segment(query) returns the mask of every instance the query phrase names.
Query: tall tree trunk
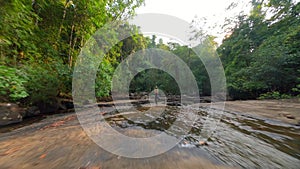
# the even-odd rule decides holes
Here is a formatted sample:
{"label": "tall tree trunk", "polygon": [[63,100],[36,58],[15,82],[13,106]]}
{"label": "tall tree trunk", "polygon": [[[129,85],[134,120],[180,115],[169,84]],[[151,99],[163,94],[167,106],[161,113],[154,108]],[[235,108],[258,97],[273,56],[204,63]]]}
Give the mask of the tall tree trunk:
{"label": "tall tree trunk", "polygon": [[73,61],[72,54],[72,41],[74,44],[73,39],[73,34],[75,26],[74,23],[72,25],[70,37],[69,46],[69,52],[68,57],[69,67],[72,67],[72,59]]}
{"label": "tall tree trunk", "polygon": [[[73,39],[73,35],[75,28],[75,21],[77,17],[76,8],[74,10],[74,14],[72,22],[71,32],[70,36],[69,47],[68,62],[69,60],[69,67],[72,67],[73,60],[73,56],[72,56],[74,48],[75,45],[77,40],[74,42]],[[75,39],[77,39],[76,36]],[[72,44],[73,42],[73,46]]]}
{"label": "tall tree trunk", "polygon": [[69,4],[69,0],[66,0],[65,3],[64,7],[64,11],[61,23],[59,28],[58,35],[58,40],[60,36],[62,31],[63,25],[63,23],[66,17],[68,2]]}

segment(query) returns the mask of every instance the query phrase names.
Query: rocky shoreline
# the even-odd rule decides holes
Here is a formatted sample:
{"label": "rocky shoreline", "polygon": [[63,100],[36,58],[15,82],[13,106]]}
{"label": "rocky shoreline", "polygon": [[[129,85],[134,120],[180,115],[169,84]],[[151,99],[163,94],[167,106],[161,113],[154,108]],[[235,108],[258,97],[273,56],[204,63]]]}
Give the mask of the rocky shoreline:
{"label": "rocky shoreline", "polygon": [[35,106],[22,106],[18,104],[14,103],[0,103],[0,126],[4,126],[16,123],[18,123],[22,122],[24,118],[35,117],[35,116],[51,114],[56,113],[63,113],[67,112],[74,111],[74,106],[72,102],[72,100],[66,99],[60,99],[60,100],[51,104],[47,103],[40,103]]}
{"label": "rocky shoreline", "polygon": [[[299,99],[287,99],[285,100],[257,100],[235,101],[226,101],[224,109],[226,111],[240,113],[244,113],[259,116],[265,117],[271,119],[278,120],[287,123],[291,124],[300,125],[300,103]],[[3,126],[16,123],[20,123],[25,118],[41,115],[53,114],[70,112],[74,111],[74,106],[72,100],[68,99],[61,99],[60,101],[54,104],[40,104],[37,106],[26,107],[22,107],[14,103],[0,103],[0,126]],[[124,98],[120,98],[120,100],[115,101],[111,101],[111,98],[109,98],[104,101],[97,102],[98,107],[103,107],[120,106],[130,104],[149,104],[151,101],[147,95],[142,96],[133,96],[129,98],[132,100],[124,100]],[[188,97],[184,100],[188,100],[200,107],[208,107],[212,106],[210,97],[202,97],[197,99],[193,97]],[[181,106],[180,97],[178,96],[168,96],[160,100],[169,106]]]}

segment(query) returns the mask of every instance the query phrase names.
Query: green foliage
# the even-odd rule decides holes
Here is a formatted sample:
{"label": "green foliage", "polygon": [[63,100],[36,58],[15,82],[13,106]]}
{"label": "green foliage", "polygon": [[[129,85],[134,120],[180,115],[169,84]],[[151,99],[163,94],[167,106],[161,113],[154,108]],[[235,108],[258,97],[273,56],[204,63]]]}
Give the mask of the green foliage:
{"label": "green foliage", "polygon": [[287,94],[281,94],[277,91],[273,91],[275,92],[268,92],[260,95],[258,99],[278,99],[276,100],[281,99],[288,99],[292,98],[292,96]]}
{"label": "green foliage", "polygon": [[[157,48],[165,50],[163,51],[168,51],[179,57],[183,61],[187,64],[193,74],[198,85],[200,95],[211,95],[211,91],[210,80],[207,72],[205,66],[204,68],[203,60],[207,62],[207,65],[216,58],[216,44],[213,37],[207,36],[202,43],[197,46],[193,49],[187,46],[183,46],[177,43],[168,43],[168,45],[164,44],[162,40],[157,43],[155,42],[156,36],[152,36],[152,39],[148,39],[148,47],[153,48]],[[157,86],[167,94],[181,94],[177,83],[174,78],[187,82],[191,80],[187,75],[185,70],[180,67],[176,67],[176,63],[174,63],[174,60],[164,59],[162,56],[162,60],[157,60],[158,63],[164,63],[166,69],[174,71],[174,77],[167,73],[163,71],[155,69],[151,69],[143,71],[136,75],[132,81],[130,85],[130,92],[150,92]],[[182,87],[188,90],[190,89],[189,83],[184,83]],[[198,55],[193,51],[195,50],[199,51]],[[215,66],[213,70],[218,70]],[[203,61],[198,57],[202,57]],[[217,72],[211,72],[213,74]],[[218,79],[212,79],[215,80],[220,80]]]}
{"label": "green foliage", "polygon": [[[254,99],[264,93],[275,91],[288,94],[293,94],[292,89],[298,84],[297,80],[300,76],[299,72],[300,62],[300,44],[298,39],[300,38],[300,22],[299,17],[300,7],[300,3],[293,4],[289,1],[269,1],[268,5],[262,8],[260,1],[253,1],[253,9],[251,15],[248,17],[245,16],[239,17],[239,23],[233,30],[232,34],[224,40],[222,45],[217,49],[224,65],[227,78],[229,95],[234,99]],[[273,16],[269,19],[265,19],[265,12],[271,8]]]}
{"label": "green foliage", "polygon": [[31,11],[31,6],[25,5],[29,2],[25,0],[9,0],[7,1],[1,1],[0,6],[0,16],[1,20],[0,25],[0,31],[1,57],[5,62],[9,64],[14,65],[18,64],[23,58],[24,60],[26,55],[37,54],[35,45],[34,40],[34,32],[36,29],[35,21],[38,17]]}
{"label": "green foliage", "polygon": [[172,77],[167,73],[163,71],[156,69],[150,69],[143,71],[136,75],[130,84],[130,91],[131,93],[138,92],[136,93],[143,92],[151,92],[154,90],[155,86],[158,86],[161,90],[165,92],[165,94],[180,94],[180,91],[178,86],[174,78]]}
{"label": "green foliage", "polygon": [[55,98],[58,94],[58,79],[56,75],[57,74],[53,74],[51,69],[47,66],[46,67],[37,65],[36,66],[30,67],[27,68],[28,78],[28,83],[26,84],[26,88],[27,88],[30,95],[30,99],[32,103],[43,102],[44,102],[51,98]]}
{"label": "green foliage", "polygon": [[[64,0],[60,1],[38,0],[31,1],[23,0],[9,0],[0,2],[0,63],[4,66],[0,66],[0,96],[6,100],[16,101],[27,97],[31,103],[46,102],[54,99],[62,93],[71,95],[72,68],[79,53],[87,40],[100,28],[108,22],[118,21],[133,16],[136,8],[143,4],[143,0],[112,0],[94,1],[90,0],[74,1]],[[250,99],[258,97],[264,99],[277,99],[288,98],[292,95],[300,95],[299,79],[300,75],[300,19],[300,3],[293,3],[289,0],[280,1],[276,0],[263,1],[255,0],[252,3],[252,10],[249,16],[238,16],[238,23],[232,30],[231,35],[226,38],[217,50],[225,69],[229,94],[233,99]],[[111,83],[113,72],[119,64],[135,52],[147,48],[159,48],[179,56],[191,69],[197,81],[200,95],[210,95],[211,91],[210,81],[217,83],[225,79],[218,79],[214,71],[207,72],[202,61],[208,66],[217,56],[215,52],[216,46],[213,36],[206,36],[203,31],[196,32],[195,39],[200,38],[202,43],[194,48],[203,60],[200,60],[190,47],[174,43],[164,44],[162,40],[156,41],[156,35],[151,38],[140,35],[137,27],[126,24],[120,26],[120,30],[131,32],[131,37],[124,39],[109,50],[99,68],[95,68],[96,56],[91,58],[95,62],[85,65],[86,70],[99,69],[95,81],[96,97],[108,96],[111,89]],[[133,80],[130,87],[131,92],[151,91],[157,85],[167,93],[172,94],[178,94],[179,90],[173,78],[164,72],[155,70],[148,70],[140,73]],[[169,68],[177,70],[176,76],[185,78],[183,71],[164,58],[161,62],[168,63]],[[116,40],[118,28],[111,31],[110,37],[104,37],[108,45]],[[213,79],[209,79],[208,73],[210,73]],[[215,66],[215,71],[221,68]],[[83,88],[86,83],[82,82]],[[267,18],[267,14],[272,16]]]}
{"label": "green foliage", "polygon": [[[27,1],[29,0],[7,0],[5,1],[0,1],[0,63],[4,65],[0,67],[1,82],[0,87],[1,96],[14,101],[27,97],[27,100],[31,103],[47,102],[56,98],[62,93],[70,95],[71,91],[72,69],[79,53],[85,43],[96,30],[100,28],[108,22],[113,22],[133,16],[135,9],[143,4],[143,0],[133,0],[129,1],[113,0],[95,1],[87,0],[75,1],[63,0],[59,1],[39,0]],[[106,57],[106,61],[102,63],[96,82],[97,97],[105,96],[109,94],[111,77],[113,69],[119,62],[120,55],[125,53],[129,54],[133,51],[144,47],[143,36],[136,35],[125,44],[120,44],[111,50]],[[94,65],[87,65],[88,68]],[[109,37],[105,40],[110,41]]]}
{"label": "green foliage", "polygon": [[300,93],[300,84],[299,84],[294,88],[292,88],[292,91],[295,92]]}
{"label": "green foliage", "polygon": [[4,66],[1,65],[0,68],[0,82],[1,80],[0,87],[0,94],[1,98],[7,99],[11,101],[16,101],[20,99],[24,98],[28,96],[28,94],[24,86],[24,85],[27,81],[24,79],[21,71],[15,68]]}
{"label": "green foliage", "polygon": [[45,103],[56,98],[59,94],[60,92],[64,92],[66,93],[70,92],[71,87],[70,82],[71,81],[70,72],[67,65],[58,64],[60,63],[58,62],[54,62],[56,63],[48,64],[32,64],[25,67],[24,70],[26,71],[27,77],[27,82],[25,86],[29,94],[29,99],[31,103],[45,102]]}
{"label": "green foliage", "polygon": [[[292,93],[293,91],[295,95],[298,95],[296,96],[300,98],[300,77],[297,78],[297,83],[295,87],[293,88],[292,89]],[[300,72],[300,70],[297,71]]]}
{"label": "green foliage", "polygon": [[111,84],[113,71],[114,69],[108,60],[103,60],[100,65],[100,69],[98,71],[97,76],[95,82],[95,91],[96,97],[100,98],[101,97],[109,96],[111,89]]}

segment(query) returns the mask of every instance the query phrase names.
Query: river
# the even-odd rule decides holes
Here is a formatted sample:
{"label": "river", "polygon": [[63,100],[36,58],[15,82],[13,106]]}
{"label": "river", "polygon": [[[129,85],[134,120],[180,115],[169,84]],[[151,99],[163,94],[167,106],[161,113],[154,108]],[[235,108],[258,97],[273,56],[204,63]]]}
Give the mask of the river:
{"label": "river", "polygon": [[[194,119],[181,116],[182,107],[167,106],[161,114],[157,114],[148,107],[143,106],[138,108],[140,111],[138,115],[130,109],[125,108],[121,111],[112,110],[112,108],[103,108],[105,121],[116,130],[121,133],[130,136],[144,136],[148,133],[155,134],[166,131],[168,135],[182,139],[175,147],[163,154],[149,158],[139,159],[127,158],[109,153],[101,148],[90,139],[81,127],[75,113],[60,115],[51,115],[34,122],[29,121],[27,125],[23,125],[12,131],[2,129],[0,137],[0,168],[107,168],[146,168],[163,168],[162,169],[173,168],[193,169],[204,168],[299,168],[300,164],[300,127],[296,125],[281,122],[267,118],[258,117],[247,114],[228,112],[224,112],[207,108],[187,109],[200,118]],[[210,123],[211,118],[208,113],[212,111],[221,118],[213,132],[208,138],[204,138],[202,133],[204,124]],[[179,122],[175,130],[168,130],[173,123],[175,119]],[[187,128],[191,130],[183,135],[181,131]],[[205,144],[199,143],[202,140],[206,140]],[[184,126],[184,125],[192,124],[192,126]]]}

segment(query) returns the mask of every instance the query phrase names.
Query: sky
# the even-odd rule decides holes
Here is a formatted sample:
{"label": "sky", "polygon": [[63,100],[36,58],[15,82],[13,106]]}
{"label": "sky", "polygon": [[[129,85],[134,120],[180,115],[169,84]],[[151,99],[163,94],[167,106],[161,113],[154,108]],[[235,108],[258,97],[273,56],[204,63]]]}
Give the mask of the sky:
{"label": "sky", "polygon": [[[220,26],[223,25],[224,21],[226,17],[231,17],[244,10],[246,14],[250,12],[249,0],[145,0],[145,5],[138,8],[136,12],[139,14],[146,13],[153,13],[166,14],[174,16],[184,20],[191,24],[193,19],[198,18],[198,20],[203,17],[207,18],[207,25],[201,25],[204,29],[209,30],[209,34],[211,34],[217,37],[216,41],[220,44],[225,34],[219,32],[222,32]],[[238,6],[232,10],[226,11],[226,8],[233,2],[238,2]],[[215,27],[214,25],[220,25]]]}

